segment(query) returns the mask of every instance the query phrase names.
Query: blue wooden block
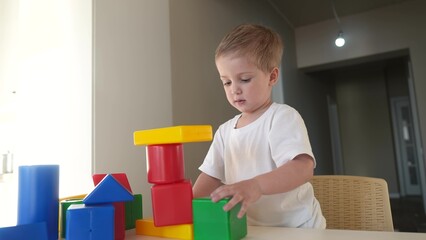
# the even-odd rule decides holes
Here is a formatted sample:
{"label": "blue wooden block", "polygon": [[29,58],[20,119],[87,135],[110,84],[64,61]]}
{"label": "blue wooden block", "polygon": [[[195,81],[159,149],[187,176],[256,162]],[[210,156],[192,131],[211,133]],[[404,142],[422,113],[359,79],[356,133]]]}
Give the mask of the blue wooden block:
{"label": "blue wooden block", "polygon": [[66,213],[69,207],[74,204],[83,204],[82,199],[72,199],[70,200],[64,200],[60,202],[60,218],[59,222],[60,226],[60,236],[61,238],[65,238],[66,228]]}
{"label": "blue wooden block", "polygon": [[58,218],[59,178],[59,165],[30,165],[28,166],[19,166],[18,203],[18,208],[17,225],[31,224],[41,222],[45,222],[47,227],[48,235],[49,240],[58,240]]}
{"label": "blue wooden block", "polygon": [[44,222],[37,222],[39,223],[27,224],[19,225],[17,226],[0,228],[0,239],[9,240],[24,240],[31,239],[44,240],[48,240],[47,227],[46,223]]}
{"label": "blue wooden block", "polygon": [[87,206],[83,204],[74,204],[69,207],[67,211],[66,236],[66,240],[114,240],[114,208],[112,204],[96,205],[91,206]]}
{"label": "blue wooden block", "polygon": [[130,192],[122,185],[110,174],[106,175],[102,181],[97,184],[93,191],[86,196],[83,200],[84,204],[89,205],[108,203],[120,202],[133,201],[134,198],[132,193]]}

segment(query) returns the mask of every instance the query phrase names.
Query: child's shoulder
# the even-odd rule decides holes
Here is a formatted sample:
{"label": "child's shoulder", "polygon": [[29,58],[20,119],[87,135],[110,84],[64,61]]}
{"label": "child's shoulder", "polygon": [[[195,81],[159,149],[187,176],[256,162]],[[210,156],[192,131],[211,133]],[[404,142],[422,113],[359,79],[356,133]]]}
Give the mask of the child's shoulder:
{"label": "child's shoulder", "polygon": [[301,118],[301,117],[298,111],[294,108],[293,107],[286,104],[273,103],[275,104],[271,105],[271,110],[269,114],[271,119],[272,119],[275,121],[281,121],[293,119]]}
{"label": "child's shoulder", "polygon": [[287,114],[293,113],[297,113],[297,110],[294,108],[286,104],[277,103],[273,103],[270,108],[274,114],[278,113]]}

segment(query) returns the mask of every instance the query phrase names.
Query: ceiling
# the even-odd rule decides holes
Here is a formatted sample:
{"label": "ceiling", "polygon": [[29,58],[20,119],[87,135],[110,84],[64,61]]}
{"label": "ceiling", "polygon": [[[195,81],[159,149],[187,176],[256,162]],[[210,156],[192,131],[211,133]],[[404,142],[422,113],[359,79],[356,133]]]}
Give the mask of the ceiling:
{"label": "ceiling", "polygon": [[295,28],[335,18],[333,11],[333,1],[338,18],[359,13],[394,4],[398,4],[405,1],[412,1],[410,0],[268,0],[271,4],[288,22],[293,28]]}

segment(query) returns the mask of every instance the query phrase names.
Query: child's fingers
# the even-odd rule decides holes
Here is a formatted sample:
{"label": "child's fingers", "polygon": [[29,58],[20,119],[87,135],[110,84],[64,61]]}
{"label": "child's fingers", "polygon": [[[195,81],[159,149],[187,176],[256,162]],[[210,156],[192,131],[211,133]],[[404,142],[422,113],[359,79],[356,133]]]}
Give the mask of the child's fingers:
{"label": "child's fingers", "polygon": [[245,205],[244,201],[241,205],[240,211],[239,212],[237,216],[238,218],[242,218],[245,214],[247,210],[247,206],[248,207],[246,203]]}
{"label": "child's fingers", "polygon": [[215,202],[216,202],[226,197],[228,197],[232,196],[232,194],[228,186],[225,185],[218,188],[214,191],[212,192],[210,196],[212,201]]}
{"label": "child's fingers", "polygon": [[224,185],[218,188],[211,193],[211,198],[213,202],[217,202],[222,199],[227,197],[231,197],[227,204],[224,205],[223,210],[228,211],[234,207],[241,202],[241,207],[238,213],[237,217],[242,218],[245,214],[251,202],[257,200],[252,197],[248,191],[247,193],[247,188],[252,189],[248,186],[249,181],[244,181],[236,184]]}
{"label": "child's fingers", "polygon": [[244,199],[238,195],[234,195],[228,202],[228,203],[224,205],[223,209],[225,210],[223,211],[228,211],[234,207],[236,205]]}

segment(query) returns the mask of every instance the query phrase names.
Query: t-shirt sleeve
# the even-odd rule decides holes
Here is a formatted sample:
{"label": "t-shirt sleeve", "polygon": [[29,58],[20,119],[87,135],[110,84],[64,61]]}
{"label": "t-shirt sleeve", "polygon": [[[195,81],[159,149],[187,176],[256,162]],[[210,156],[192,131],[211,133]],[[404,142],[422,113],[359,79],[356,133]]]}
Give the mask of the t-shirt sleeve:
{"label": "t-shirt sleeve", "polygon": [[291,160],[298,155],[303,154],[309,154],[314,160],[314,164],[316,165],[314,156],[311,147],[306,127],[302,118],[296,110],[290,107],[280,109],[276,112],[272,121],[269,136],[270,145],[272,157],[277,167],[278,167]]}
{"label": "t-shirt sleeve", "polygon": [[221,133],[223,131],[222,126],[216,131],[211,145],[202,164],[199,168],[199,170],[210,176],[218,179],[223,182],[225,181],[224,170],[224,161],[223,157],[224,151],[224,144],[223,137]]}

